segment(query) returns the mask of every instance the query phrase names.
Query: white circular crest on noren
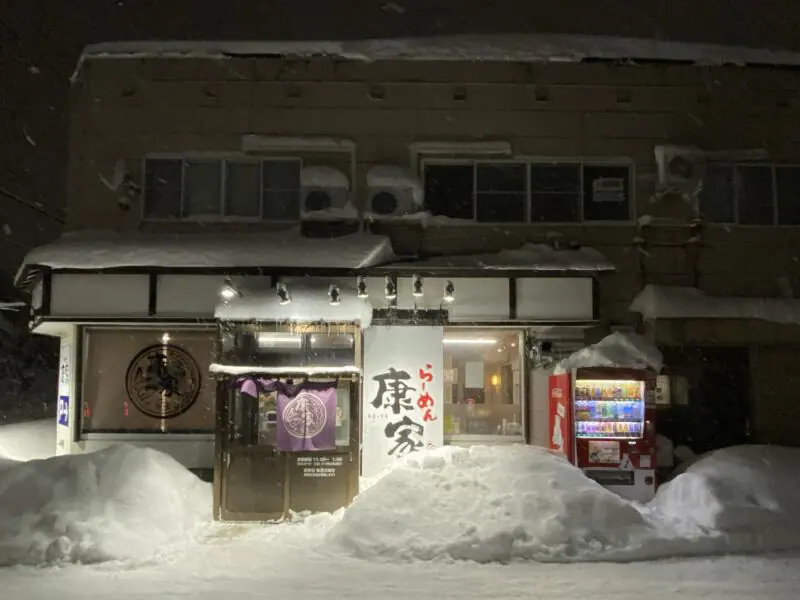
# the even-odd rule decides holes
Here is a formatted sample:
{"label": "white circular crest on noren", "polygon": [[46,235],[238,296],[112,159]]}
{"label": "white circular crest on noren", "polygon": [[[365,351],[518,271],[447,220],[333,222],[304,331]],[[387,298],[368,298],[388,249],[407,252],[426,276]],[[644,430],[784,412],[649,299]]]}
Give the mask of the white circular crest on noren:
{"label": "white circular crest on noren", "polygon": [[295,438],[310,439],[319,434],[324,428],[327,421],[327,409],[324,402],[314,393],[307,391],[303,391],[287,403],[282,412],[283,425],[287,433]]}

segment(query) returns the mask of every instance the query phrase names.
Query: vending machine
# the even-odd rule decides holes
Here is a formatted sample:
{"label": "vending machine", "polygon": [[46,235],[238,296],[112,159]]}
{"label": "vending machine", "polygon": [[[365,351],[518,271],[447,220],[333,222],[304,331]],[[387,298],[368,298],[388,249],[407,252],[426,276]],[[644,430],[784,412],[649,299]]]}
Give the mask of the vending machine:
{"label": "vending machine", "polygon": [[645,502],[653,498],[656,489],[655,462],[655,411],[653,393],[655,374],[648,371],[612,368],[582,368],[566,373],[551,375],[549,384],[550,404],[550,450],[564,455],[587,475],[608,489],[627,499]]}

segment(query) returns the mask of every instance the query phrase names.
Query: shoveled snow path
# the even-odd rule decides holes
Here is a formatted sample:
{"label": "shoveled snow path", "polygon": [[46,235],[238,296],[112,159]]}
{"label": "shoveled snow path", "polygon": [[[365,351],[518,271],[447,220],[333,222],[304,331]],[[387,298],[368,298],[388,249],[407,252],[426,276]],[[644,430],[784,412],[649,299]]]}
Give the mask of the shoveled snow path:
{"label": "shoveled snow path", "polygon": [[781,555],[757,557],[733,557],[626,564],[586,564],[566,565],[529,563],[506,566],[463,563],[436,563],[392,564],[368,562],[313,550],[316,535],[307,534],[303,528],[277,527],[254,533],[232,528],[219,530],[217,535],[182,556],[135,569],[112,564],[41,569],[15,567],[0,570],[0,587],[5,597],[27,600],[71,600],[90,596],[120,600],[189,598],[195,600],[263,598],[301,600],[341,598],[356,600],[426,598],[472,600],[527,598],[553,600],[587,598],[602,600],[700,598],[715,600],[759,599],[786,600],[800,598],[800,555]]}

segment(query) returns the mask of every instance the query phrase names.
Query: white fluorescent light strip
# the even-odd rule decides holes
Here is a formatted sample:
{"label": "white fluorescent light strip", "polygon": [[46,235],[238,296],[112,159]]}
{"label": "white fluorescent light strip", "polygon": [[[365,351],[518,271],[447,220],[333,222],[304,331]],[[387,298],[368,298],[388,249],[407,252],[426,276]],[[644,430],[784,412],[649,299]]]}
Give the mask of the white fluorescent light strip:
{"label": "white fluorescent light strip", "polygon": [[498,341],[494,339],[480,338],[444,338],[442,343],[449,345],[495,345]]}
{"label": "white fluorescent light strip", "polygon": [[209,368],[210,373],[216,373],[232,375],[248,375],[253,374],[280,375],[299,374],[312,376],[317,375],[352,374],[362,373],[360,367],[354,365],[334,367],[283,366],[273,367],[263,367],[232,365],[227,365],[216,363],[212,363]]}
{"label": "white fluorescent light strip", "polygon": [[269,335],[259,334],[257,339],[259,344],[274,343],[276,344],[281,343],[292,343],[300,346],[302,338],[297,336],[273,336]]}

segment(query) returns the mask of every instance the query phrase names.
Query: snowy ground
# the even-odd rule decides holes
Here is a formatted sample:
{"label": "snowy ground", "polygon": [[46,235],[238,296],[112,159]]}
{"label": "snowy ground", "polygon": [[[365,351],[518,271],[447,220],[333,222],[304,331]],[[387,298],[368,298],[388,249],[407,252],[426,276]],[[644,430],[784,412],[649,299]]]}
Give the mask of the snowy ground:
{"label": "snowy ground", "polygon": [[426,598],[472,600],[527,598],[534,599],[642,599],[657,600],[677,598],[733,600],[742,599],[794,600],[800,596],[800,556],[704,559],[647,563],[562,565],[530,563],[506,566],[494,565],[419,563],[411,565],[375,563],[311,550],[298,540],[270,540],[262,535],[250,539],[222,540],[197,547],[190,557],[132,570],[110,565],[42,569],[14,568],[0,570],[0,584],[4,597],[26,600],[76,599],[89,597],[127,599],[171,599],[268,598],[276,600],[301,600],[343,598],[357,600]]}
{"label": "snowy ground", "polygon": [[[493,598],[634,598],[787,599],[800,597],[800,536],[792,522],[800,491],[799,450],[764,448],[733,449],[703,459],[665,488],[651,506],[634,506],[613,497],[558,459],[533,449],[449,451],[413,461],[378,480],[343,515],[311,517],[302,522],[268,527],[212,524],[207,519],[210,490],[166,456],[149,450],[120,447],[91,455],[24,462],[23,447],[36,459],[46,455],[49,444],[38,425],[0,427],[0,541],[0,587],[4,597],[26,599],[112,597],[123,600],[138,598],[182,598],[361,599],[422,597],[465,600]],[[751,556],[700,557],[696,555],[746,550]],[[696,556],[647,562],[644,557],[671,554]],[[43,442],[23,444],[25,428]],[[793,550],[785,554],[767,553],[778,548]],[[589,562],[611,557],[624,562]],[[82,560],[94,561],[91,565],[70,564]],[[485,563],[456,560],[468,557]]]}

